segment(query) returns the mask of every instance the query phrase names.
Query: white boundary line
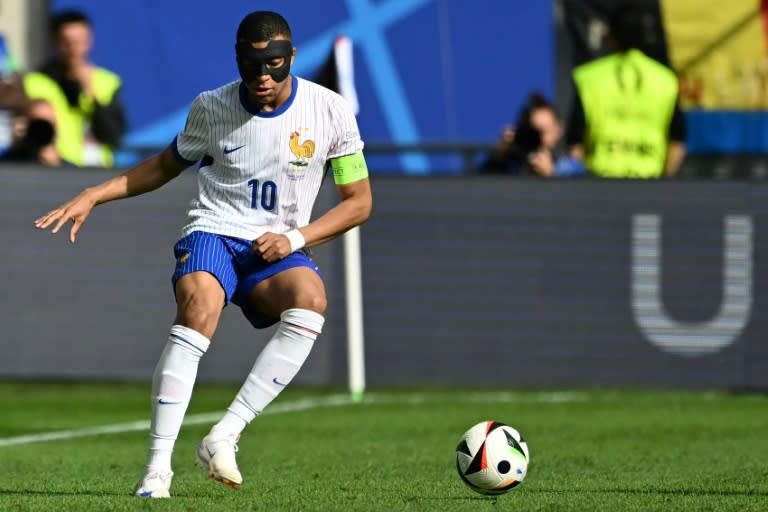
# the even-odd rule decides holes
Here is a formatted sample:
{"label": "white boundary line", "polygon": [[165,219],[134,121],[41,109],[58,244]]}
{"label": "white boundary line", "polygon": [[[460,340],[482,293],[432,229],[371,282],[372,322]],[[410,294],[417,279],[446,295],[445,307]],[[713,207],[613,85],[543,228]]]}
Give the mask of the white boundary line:
{"label": "white boundary line", "polygon": [[[500,403],[517,401],[524,402],[555,403],[585,400],[586,395],[574,392],[542,392],[536,393],[490,392],[458,393],[437,392],[433,393],[390,394],[378,393],[366,394],[363,402],[356,402],[360,405],[399,403],[405,405],[415,405],[438,401]],[[150,430],[150,420],[138,421],[27,435],[4,438],[0,438],[0,447],[23,445],[49,441],[64,440],[102,435],[115,434]],[[321,408],[343,406],[355,403],[348,394],[336,394],[320,397],[300,399],[295,401],[273,404],[261,414],[276,414],[311,410]],[[184,425],[196,425],[214,422],[221,418],[223,411],[190,415],[185,418]]]}

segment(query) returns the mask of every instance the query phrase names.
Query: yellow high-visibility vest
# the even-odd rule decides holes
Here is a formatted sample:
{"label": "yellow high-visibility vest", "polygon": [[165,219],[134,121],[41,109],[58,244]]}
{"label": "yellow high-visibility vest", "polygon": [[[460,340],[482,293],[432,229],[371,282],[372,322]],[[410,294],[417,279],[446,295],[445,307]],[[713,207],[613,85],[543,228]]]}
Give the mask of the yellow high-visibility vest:
{"label": "yellow high-visibility vest", "polygon": [[656,178],[663,175],[668,143],[668,133],[678,94],[678,81],[673,71],[637,50],[630,50],[625,53],[615,53],[575,67],[573,74],[579,96],[583,106],[586,124],[584,143],[585,149],[585,165],[595,175],[607,178]]}
{"label": "yellow high-visibility vest", "polygon": [[[49,76],[41,72],[29,72],[24,77],[24,88],[27,95],[32,100],[39,99],[48,101],[54,109],[56,116],[56,148],[62,158],[79,166],[96,166],[111,167],[113,163],[113,153],[110,147],[97,141],[88,139],[90,128],[90,117],[94,109],[94,101],[83,92],[80,96],[78,107],[70,106],[60,86]],[[92,83],[94,94],[99,104],[106,105],[110,103],[122,83],[119,76],[105,69],[96,67],[93,72]]]}

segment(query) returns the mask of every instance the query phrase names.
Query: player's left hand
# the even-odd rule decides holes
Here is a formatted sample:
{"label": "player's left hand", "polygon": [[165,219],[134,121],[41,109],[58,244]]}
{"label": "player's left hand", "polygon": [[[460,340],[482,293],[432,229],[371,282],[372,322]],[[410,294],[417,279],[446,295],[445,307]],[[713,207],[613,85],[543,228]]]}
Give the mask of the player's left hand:
{"label": "player's left hand", "polygon": [[288,238],[282,234],[267,232],[252,242],[252,250],[256,253],[263,259],[268,262],[274,262],[284,258],[291,253],[291,244]]}

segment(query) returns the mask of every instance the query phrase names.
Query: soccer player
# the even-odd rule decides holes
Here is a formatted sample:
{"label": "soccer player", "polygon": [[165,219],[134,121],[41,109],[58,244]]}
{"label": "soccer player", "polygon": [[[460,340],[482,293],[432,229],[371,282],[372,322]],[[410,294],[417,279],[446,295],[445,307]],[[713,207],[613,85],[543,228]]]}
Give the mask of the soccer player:
{"label": "soccer player", "polygon": [[[264,328],[279,322],[278,329],[262,351],[227,412],[197,447],[197,460],[211,478],[237,489],[243,480],[235,459],[236,443],[245,427],[277,396],[299,371],[322,329],[327,298],[319,270],[303,249],[321,244],[366,221],[371,212],[372,196],[357,123],[349,104],[338,94],[289,73],[296,54],[287,20],[275,12],[261,11],[248,14],[238,26],[235,50],[241,80],[201,93],[192,103],[185,126],[165,151],[148,159],[115,178],[88,189],[35,221],[36,228],[58,231],[71,220],[69,239],[72,243],[95,205],[156,190],[199,160],[199,193],[191,205],[181,238],[175,246],[176,267],[172,277],[177,305],[176,317],[154,373],[152,389],[152,414],[148,458],[144,474],[134,489],[135,496],[168,498],[172,477],[171,454],[192,394],[199,362],[214,335],[223,308],[230,301],[239,306],[254,328]],[[332,168],[340,203],[310,223],[309,219],[328,163]]]}

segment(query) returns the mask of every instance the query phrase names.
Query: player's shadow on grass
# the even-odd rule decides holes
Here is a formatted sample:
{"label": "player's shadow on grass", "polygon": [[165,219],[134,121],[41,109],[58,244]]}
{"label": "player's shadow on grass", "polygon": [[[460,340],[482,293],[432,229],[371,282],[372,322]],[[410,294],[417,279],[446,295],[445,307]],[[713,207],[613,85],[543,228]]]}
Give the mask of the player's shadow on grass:
{"label": "player's shadow on grass", "polygon": [[403,500],[408,503],[416,503],[424,501],[454,501],[458,502],[471,501],[483,501],[488,502],[497,500],[501,496],[490,496],[492,495],[485,496],[478,494],[477,495],[457,496],[435,496],[431,497],[427,496],[413,496],[407,497]]}
{"label": "player's shadow on grass", "polygon": [[[670,489],[625,489],[621,488],[607,489],[553,489],[529,487],[522,492],[529,493],[582,494],[623,494],[632,495],[657,494],[679,496],[745,496],[768,497],[768,491],[758,491],[754,490],[744,491],[725,490],[721,491],[714,490]],[[493,501],[503,496],[493,496],[471,495],[455,496],[413,496],[406,498],[406,502],[431,501]],[[514,491],[509,494],[513,494],[520,491]]]}
{"label": "player's shadow on grass", "polygon": [[48,497],[81,496],[103,497],[126,496],[131,496],[131,493],[121,492],[108,492],[88,490],[78,491],[47,491],[27,489],[18,489],[14,490],[4,489],[0,489],[0,496],[6,496],[27,497],[31,496]]}

